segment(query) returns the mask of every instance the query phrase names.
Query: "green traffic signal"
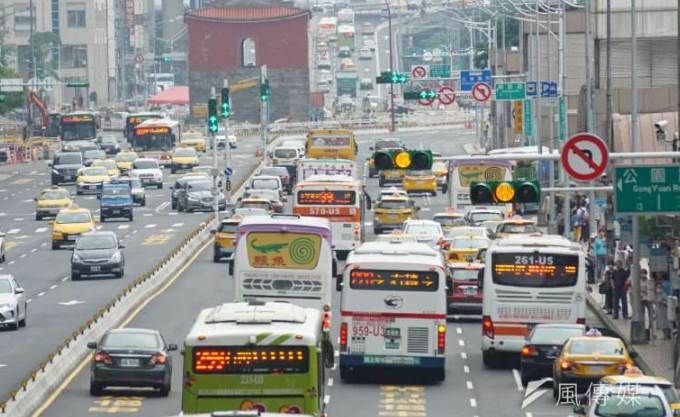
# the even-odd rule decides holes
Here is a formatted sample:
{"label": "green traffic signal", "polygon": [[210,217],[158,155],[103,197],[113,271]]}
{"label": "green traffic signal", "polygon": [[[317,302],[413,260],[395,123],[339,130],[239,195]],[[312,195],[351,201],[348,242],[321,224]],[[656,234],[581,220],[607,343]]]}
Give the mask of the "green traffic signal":
{"label": "green traffic signal", "polygon": [[208,106],[208,128],[209,132],[214,133],[218,132],[217,102],[214,97],[209,99]]}
{"label": "green traffic signal", "polygon": [[375,151],[372,158],[375,166],[378,170],[401,169],[424,170],[431,169],[433,160],[432,153],[430,150],[389,150],[385,151]]}
{"label": "green traffic signal", "polygon": [[265,102],[269,100],[269,96],[271,95],[271,91],[269,85],[269,80],[267,79],[263,81],[260,87],[261,99],[261,101]]}
{"label": "green traffic signal", "polygon": [[230,109],[229,88],[225,87],[221,89],[221,103],[220,114],[223,119],[225,119],[229,118],[231,113]]}
{"label": "green traffic signal", "polygon": [[405,100],[430,100],[438,97],[438,93],[433,90],[425,89],[427,90],[422,90],[418,91],[416,90],[404,91],[403,96]]}
{"label": "green traffic signal", "polygon": [[376,77],[376,84],[402,84],[407,82],[408,78],[406,74],[397,72],[387,71],[383,71],[380,75]]}
{"label": "green traffic signal", "polygon": [[540,202],[540,186],[537,180],[528,181],[526,180],[515,180],[511,181],[502,181],[472,182],[470,185],[470,197],[472,205],[485,204],[529,203],[536,203]]}

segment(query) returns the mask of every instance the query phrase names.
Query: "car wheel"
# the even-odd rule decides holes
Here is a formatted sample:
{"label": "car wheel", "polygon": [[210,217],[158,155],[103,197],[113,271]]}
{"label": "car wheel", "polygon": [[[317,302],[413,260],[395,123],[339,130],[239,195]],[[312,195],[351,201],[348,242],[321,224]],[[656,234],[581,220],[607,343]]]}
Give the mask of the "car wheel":
{"label": "car wheel", "polygon": [[530,375],[528,375],[522,368],[520,371],[520,375],[521,383],[523,387],[526,387],[528,383],[530,380]]}
{"label": "car wheel", "polygon": [[552,388],[553,398],[557,401],[559,398],[559,388],[560,384],[559,380],[555,378],[555,375],[553,378]]}
{"label": "car wheel", "polygon": [[116,277],[119,278],[123,278],[124,274],[124,270],[122,270],[116,274]]}
{"label": "car wheel", "polygon": [[162,183],[158,185],[157,188],[159,189],[163,189],[163,183]]}
{"label": "car wheel", "polygon": [[381,229],[379,228],[374,228],[374,234],[377,235],[381,233]]}
{"label": "car wheel", "polygon": [[382,187],[385,185],[384,179],[381,176],[379,179],[379,186]]}
{"label": "car wheel", "polygon": [[76,195],[82,195],[82,192],[81,191],[77,189],[76,191]]}
{"label": "car wheel", "polygon": [[106,217],[104,216],[100,216],[100,219],[102,223],[106,222]]}
{"label": "car wheel", "polygon": [[175,168],[171,168],[171,174],[175,174],[176,173],[176,169]]}
{"label": "car wheel", "polygon": [[354,374],[353,373],[348,367],[344,366],[340,366],[340,376],[343,381],[348,382],[352,382],[354,378]]}
{"label": "car wheel", "polygon": [[36,213],[36,221],[41,221],[43,218],[43,216],[39,214]]}
{"label": "car wheel", "polygon": [[53,241],[52,244],[52,249],[55,250],[60,248],[60,246],[58,242]]}
{"label": "car wheel", "polygon": [[215,250],[213,257],[213,262],[218,263],[221,261],[221,257],[219,253],[216,251]]}
{"label": "car wheel", "polygon": [[177,210],[178,206],[177,201],[175,200],[171,200],[171,209],[176,210]]}
{"label": "car wheel", "polygon": [[495,354],[489,351],[482,351],[482,357],[484,366],[488,368],[494,368],[496,365],[496,359]]}
{"label": "car wheel", "polygon": [[25,305],[24,312],[24,317],[19,322],[19,326],[22,327],[26,327],[27,321],[27,305]]}
{"label": "car wheel", "polygon": [[131,213],[128,217],[129,221],[132,222],[134,218],[134,215]]}
{"label": "car wheel", "polygon": [[171,379],[167,379],[169,380],[160,387],[159,388],[159,394],[164,397],[167,397],[171,391]]}
{"label": "car wheel", "polygon": [[102,387],[100,384],[93,381],[90,381],[90,386],[89,391],[91,396],[96,396],[100,395],[102,391]]}
{"label": "car wheel", "polygon": [[141,203],[141,206],[146,206],[146,202],[145,198],[144,198]]}
{"label": "car wheel", "polygon": [[71,279],[72,281],[76,281],[80,279],[80,275],[76,273],[72,273],[71,275]]}

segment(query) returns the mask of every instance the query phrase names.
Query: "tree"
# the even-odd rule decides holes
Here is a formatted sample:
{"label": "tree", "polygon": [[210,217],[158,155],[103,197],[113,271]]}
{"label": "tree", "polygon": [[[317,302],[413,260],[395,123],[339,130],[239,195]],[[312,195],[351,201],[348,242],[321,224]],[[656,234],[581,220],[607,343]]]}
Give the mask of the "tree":
{"label": "tree", "polygon": [[[20,92],[12,93],[4,93],[0,92],[0,115],[3,115],[15,109],[24,105],[25,99],[24,91]],[[21,78],[19,74],[16,70],[5,65],[4,62],[0,62],[0,78]]]}
{"label": "tree", "polygon": [[35,55],[36,63],[36,67],[38,74],[34,74],[34,77],[43,78],[50,76],[57,78],[57,62],[52,61],[52,51],[61,45],[59,34],[49,31],[51,32],[42,32],[34,33],[31,41],[31,45]]}

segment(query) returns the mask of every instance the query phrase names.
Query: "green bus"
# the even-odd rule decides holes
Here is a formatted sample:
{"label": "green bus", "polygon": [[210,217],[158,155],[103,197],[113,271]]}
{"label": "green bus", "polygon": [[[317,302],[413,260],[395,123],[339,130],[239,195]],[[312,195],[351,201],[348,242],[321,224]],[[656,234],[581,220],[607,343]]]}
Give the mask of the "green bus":
{"label": "green bus", "polygon": [[247,302],[228,303],[201,311],[185,341],[183,354],[184,378],[182,398],[182,410],[185,414],[204,413],[225,410],[253,410],[261,413],[265,412],[320,415],[326,410],[324,400],[326,381],[326,370],[334,365],[334,349],[329,337],[330,321],[328,313],[283,302],[264,302],[252,300]]}

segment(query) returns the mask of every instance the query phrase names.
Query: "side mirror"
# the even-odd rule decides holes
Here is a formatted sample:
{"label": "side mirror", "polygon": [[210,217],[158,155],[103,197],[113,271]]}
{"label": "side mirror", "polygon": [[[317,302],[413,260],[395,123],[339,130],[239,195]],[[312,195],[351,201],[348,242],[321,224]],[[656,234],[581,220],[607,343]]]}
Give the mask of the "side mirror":
{"label": "side mirror", "polygon": [[170,190],[174,190],[175,188],[172,184],[169,188]]}
{"label": "side mirror", "polygon": [[96,349],[97,347],[97,343],[95,342],[88,342],[87,344],[87,348],[90,349]]}
{"label": "side mirror", "polygon": [[126,247],[124,243],[123,242],[119,242],[119,246],[118,244],[119,249],[124,249]]}
{"label": "side mirror", "polygon": [[638,352],[634,351],[630,351],[629,354],[629,356],[633,359],[637,359],[639,355]]}
{"label": "side mirror", "polygon": [[47,165],[48,167],[52,167],[53,165],[53,163],[52,162],[48,162]]}
{"label": "side mirror", "polygon": [[415,207],[416,212],[417,211],[420,211],[421,209],[421,207],[417,207],[419,206]]}
{"label": "side mirror", "polygon": [[178,350],[178,346],[175,344],[169,344],[167,347],[167,351],[176,351]]}
{"label": "side mirror", "polygon": [[38,198],[36,197],[33,199],[36,203],[38,200]]}
{"label": "side mirror", "polygon": [[336,290],[337,292],[341,292],[344,284],[343,283],[343,277],[342,275],[338,275],[336,278]]}
{"label": "side mirror", "polygon": [[25,292],[23,288],[21,287],[17,287],[15,290],[15,294],[23,294]]}

